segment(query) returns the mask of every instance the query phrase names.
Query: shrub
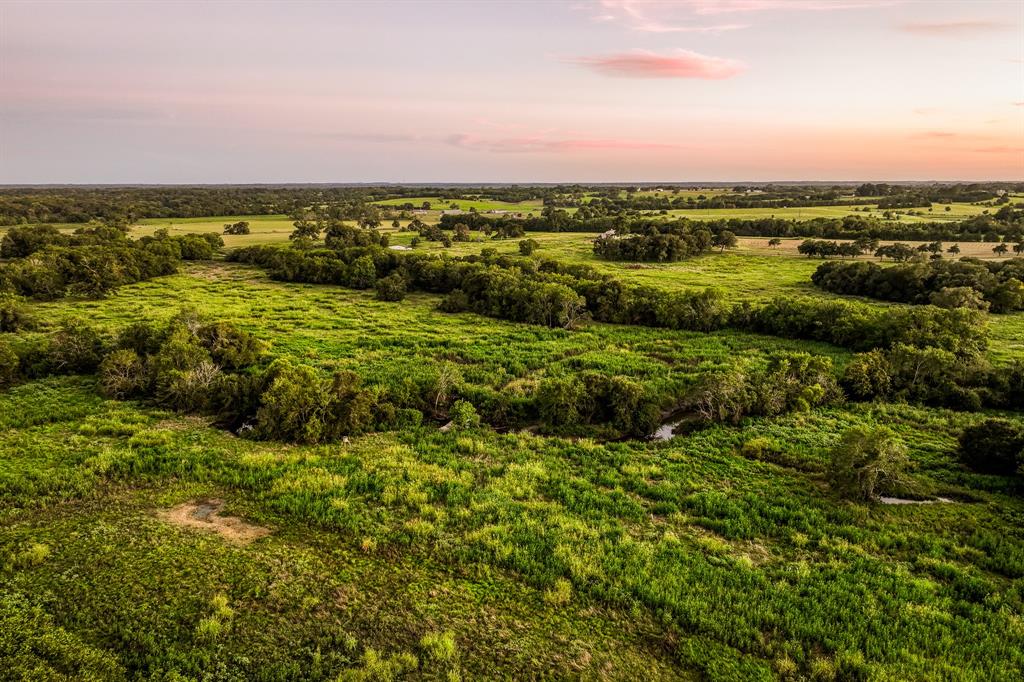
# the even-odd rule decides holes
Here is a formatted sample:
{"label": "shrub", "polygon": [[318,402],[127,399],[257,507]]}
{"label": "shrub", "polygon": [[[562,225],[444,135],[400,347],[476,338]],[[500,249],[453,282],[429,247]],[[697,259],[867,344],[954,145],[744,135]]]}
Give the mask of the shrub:
{"label": "shrub", "polygon": [[420,643],[424,651],[427,658],[434,661],[445,663],[451,663],[456,659],[458,651],[454,635],[450,630],[438,633],[428,633],[423,636]]}
{"label": "shrub", "polygon": [[0,388],[4,388],[13,384],[19,376],[20,372],[20,361],[18,356],[8,342],[4,339],[0,339]]}
{"label": "shrub", "polygon": [[960,286],[956,287],[946,287],[931,294],[929,300],[931,304],[945,309],[966,308],[984,311],[988,311],[990,306],[981,293],[972,287]]}
{"label": "shrub", "polygon": [[50,339],[47,357],[48,368],[53,374],[64,374],[92,373],[98,366],[102,357],[103,345],[97,332],[83,323],[75,321],[64,323],[61,327]]}
{"label": "shrub", "polygon": [[529,256],[533,254],[540,246],[539,242],[533,239],[526,239],[521,241],[518,243],[520,255]]}
{"label": "shrub", "polygon": [[256,415],[256,435],[261,438],[291,440],[304,443],[318,443],[323,435],[327,397],[320,377],[312,366],[304,365],[295,366],[286,360],[277,360],[268,371],[273,377],[268,388],[261,397],[261,403]]}
{"label": "shrub", "polygon": [[379,300],[396,302],[403,300],[406,294],[407,286],[405,278],[396,272],[383,278],[377,280],[376,285],[376,295]]}
{"label": "shrub", "polygon": [[908,460],[905,446],[891,430],[885,427],[853,427],[843,432],[839,444],[832,450],[827,472],[829,482],[834,491],[847,498],[866,501],[875,499],[880,489],[902,482]]}
{"label": "shrub", "polygon": [[372,256],[366,255],[358,258],[352,263],[350,274],[350,286],[357,289],[366,289],[374,286],[376,278],[376,270]]}
{"label": "shrub", "polygon": [[958,453],[961,462],[969,468],[980,473],[1006,475],[1013,474],[1020,465],[1024,465],[1024,428],[1003,419],[986,419],[980,423],[966,428],[960,435]]}
{"label": "shrub", "polygon": [[134,350],[126,349],[118,349],[105,356],[99,367],[99,383],[102,393],[107,396],[118,399],[124,399],[137,395],[145,389],[146,379],[143,362]]}
{"label": "shrub", "polygon": [[450,409],[449,414],[453,426],[458,429],[470,429],[477,428],[480,424],[480,418],[473,404],[464,400],[457,400]]}
{"label": "shrub", "polygon": [[239,329],[227,322],[218,322],[201,326],[196,333],[201,343],[208,351],[213,362],[219,366],[229,369],[237,369],[255,364],[259,361],[266,345],[250,333]]}
{"label": "shrub", "polygon": [[0,293],[0,332],[14,332],[27,326],[28,320],[28,314],[21,298],[8,294]]}

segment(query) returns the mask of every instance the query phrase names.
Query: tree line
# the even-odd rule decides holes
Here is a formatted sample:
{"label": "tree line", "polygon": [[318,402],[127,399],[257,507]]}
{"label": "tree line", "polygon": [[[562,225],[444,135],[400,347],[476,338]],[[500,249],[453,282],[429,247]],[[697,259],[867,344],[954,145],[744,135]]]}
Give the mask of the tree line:
{"label": "tree line", "polygon": [[816,286],[834,293],[863,296],[884,300],[916,304],[931,304],[946,308],[967,308],[1000,313],[1006,313],[1024,309],[1024,258],[1015,258],[1000,262],[988,262],[970,258],[963,258],[957,261],[940,260],[906,263],[884,267],[872,262],[830,262],[821,264],[810,278]]}
{"label": "tree line", "polygon": [[208,260],[223,243],[221,236],[214,234],[171,236],[164,230],[158,230],[155,235],[135,240],[128,239],[122,230],[105,226],[81,228],[73,234],[64,234],[49,226],[10,228],[0,243],[0,257],[12,259],[0,263],[0,292],[44,300],[51,300],[67,296],[101,296],[119,286],[174,273],[182,260]]}

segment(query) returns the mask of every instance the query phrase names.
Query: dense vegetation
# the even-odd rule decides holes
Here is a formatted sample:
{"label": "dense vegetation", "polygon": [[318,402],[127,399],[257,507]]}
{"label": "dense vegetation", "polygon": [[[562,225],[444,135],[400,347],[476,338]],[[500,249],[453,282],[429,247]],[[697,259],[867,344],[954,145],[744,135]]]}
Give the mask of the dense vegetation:
{"label": "dense vegetation", "polygon": [[[1024,374],[1015,307],[993,316],[1020,275],[1021,261],[933,260],[931,245],[894,264],[856,260],[883,248],[872,235],[817,237],[804,255],[844,259],[820,264],[817,289],[807,279],[818,263],[788,250],[729,250],[729,226],[628,214],[602,215],[604,200],[653,192],[604,188],[483,188],[478,197],[546,202],[540,216],[421,215],[424,188],[177,188],[38,190],[40,196],[97,197],[113,206],[150,202],[184,211],[242,208],[211,197],[280,202],[295,197],[277,246],[259,246],[260,221],[243,214],[208,221],[206,236],[183,234],[190,226],[126,231],[117,219],[58,228],[20,226],[2,232],[0,264],[0,661],[13,679],[678,679],[747,680],[1018,679],[1024,672],[1024,534]],[[906,186],[820,189],[872,200],[905,201]],[[945,196],[996,204],[1001,187],[965,187]],[[616,232],[603,246],[573,230],[600,222]],[[468,188],[429,188],[432,201],[467,202]],[[574,214],[554,206],[562,194],[578,195]],[[902,300],[878,295],[885,287],[914,294]],[[567,235],[536,234],[546,220]],[[941,188],[913,188],[931,202]],[[841,300],[833,292],[888,300]]]}
{"label": "dense vegetation", "polygon": [[223,242],[218,235],[189,235],[170,237],[166,232],[136,240],[129,239],[123,231],[112,227],[81,228],[69,236],[48,226],[9,229],[0,242],[0,257],[11,258],[9,262],[0,262],[0,291],[49,301],[64,296],[99,296],[119,286],[175,272],[181,260],[199,260],[210,259]]}
{"label": "dense vegetation", "polygon": [[971,308],[1003,313],[1024,309],[1024,259],[1017,258],[999,262],[989,262],[965,258],[958,261],[936,260],[896,265],[885,267],[869,262],[852,263],[832,262],[821,264],[812,276],[813,283],[830,292],[871,297],[885,300],[919,304],[932,304],[948,308]]}

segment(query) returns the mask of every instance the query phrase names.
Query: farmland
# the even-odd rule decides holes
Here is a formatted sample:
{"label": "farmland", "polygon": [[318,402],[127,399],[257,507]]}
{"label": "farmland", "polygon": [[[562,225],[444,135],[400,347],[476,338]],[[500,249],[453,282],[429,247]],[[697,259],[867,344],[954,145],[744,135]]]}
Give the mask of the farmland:
{"label": "farmland", "polygon": [[[810,277],[824,261],[797,253],[802,238],[748,238],[672,262],[602,260],[594,254],[594,231],[533,231],[511,238],[476,230],[447,245],[408,217],[377,216],[366,207],[432,201],[421,223],[437,228],[439,204],[542,215],[542,201],[407,195],[364,203],[357,191],[305,212],[127,218],[119,228],[95,220],[51,231],[18,227],[0,264],[0,284],[8,284],[0,358],[15,357],[14,369],[0,380],[0,657],[9,671],[23,679],[817,679],[1016,679],[1024,670],[1024,500],[1020,475],[973,468],[963,460],[962,434],[989,419],[1024,429],[1013,381],[1024,354],[1024,312],[986,313],[839,295],[814,286]],[[864,494],[843,487],[836,456],[860,433],[877,434],[906,458],[902,469]],[[902,357],[914,358],[929,373],[958,367],[957,379],[869,397],[855,394],[850,372],[869,363],[891,362],[894,389]],[[569,298],[586,289],[588,316],[538,317],[519,297],[541,290]],[[134,264],[161,259],[171,274],[135,272],[108,281],[77,265],[105,251]],[[769,306],[779,298],[833,317],[809,330]],[[864,346],[889,319],[916,319],[925,332]],[[707,417],[706,401],[734,392],[752,396],[739,412]],[[1002,263],[989,242],[964,240],[959,254]],[[705,288],[719,292],[694,320],[682,313]],[[670,439],[651,438],[643,414],[678,428]],[[307,404],[297,424],[323,423],[323,430],[273,430]],[[249,234],[222,234],[225,223],[248,222]],[[614,410],[587,401],[586,391],[601,391]],[[61,288],[43,268],[60,257]],[[118,366],[139,373],[139,382],[126,387]],[[594,294],[622,296],[601,309]],[[846,325],[863,332],[846,337],[832,331]],[[967,347],[973,333],[984,334],[982,348]]]}

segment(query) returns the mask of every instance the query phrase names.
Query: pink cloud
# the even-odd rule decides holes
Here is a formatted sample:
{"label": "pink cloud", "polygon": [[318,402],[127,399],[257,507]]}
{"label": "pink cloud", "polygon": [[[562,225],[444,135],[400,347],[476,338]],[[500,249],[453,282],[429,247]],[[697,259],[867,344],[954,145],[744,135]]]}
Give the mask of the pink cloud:
{"label": "pink cloud", "polygon": [[998,22],[985,20],[962,20],[960,21],[936,22],[911,22],[899,25],[899,30],[909,33],[927,36],[956,36],[980,34],[1007,29],[1010,25]]}
{"label": "pink cloud", "polygon": [[676,144],[609,138],[552,138],[530,135],[516,137],[494,138],[484,137],[470,133],[461,133],[450,136],[447,141],[450,145],[471,150],[504,153],[569,152],[595,150],[650,150],[679,148]]}
{"label": "pink cloud", "polygon": [[678,50],[668,55],[663,55],[643,50],[637,50],[632,52],[590,57],[577,57],[566,61],[584,66],[604,75],[619,77],[644,78],[673,78],[718,80],[730,78],[742,72],[746,67],[743,63],[735,60],[707,56],[687,50]]}
{"label": "pink cloud", "polygon": [[1019,106],[1024,107],[1024,101],[1018,101],[1013,103],[1014,106]]}

